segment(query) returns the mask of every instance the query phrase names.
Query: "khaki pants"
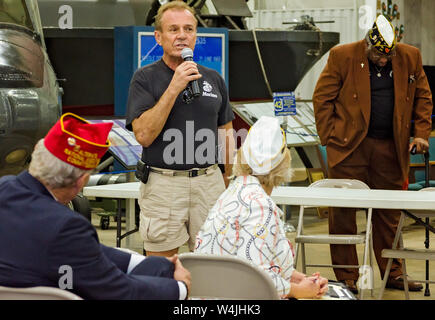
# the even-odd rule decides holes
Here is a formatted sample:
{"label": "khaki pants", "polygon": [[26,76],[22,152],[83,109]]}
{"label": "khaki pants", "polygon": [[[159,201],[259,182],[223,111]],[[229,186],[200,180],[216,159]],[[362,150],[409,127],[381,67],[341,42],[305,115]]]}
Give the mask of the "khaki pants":
{"label": "khaki pants", "polygon": [[144,242],[144,250],[157,252],[168,251],[179,247],[188,241],[189,249],[193,252],[196,236],[207,217],[209,211],[225,188],[223,177],[220,168],[210,170],[207,173],[196,177],[168,176],[157,173],[150,172],[148,182],[140,186],[141,197],[138,202],[141,209],[139,231]]}

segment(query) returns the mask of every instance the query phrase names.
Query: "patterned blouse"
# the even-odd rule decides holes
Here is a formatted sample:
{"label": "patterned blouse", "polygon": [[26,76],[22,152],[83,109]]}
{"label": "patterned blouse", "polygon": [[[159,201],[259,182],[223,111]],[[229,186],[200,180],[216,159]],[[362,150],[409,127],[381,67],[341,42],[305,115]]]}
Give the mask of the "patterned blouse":
{"label": "patterned blouse", "polygon": [[220,255],[235,255],[248,260],[266,270],[271,277],[279,294],[288,294],[290,290],[290,281],[293,271],[293,251],[291,243],[286,237],[281,218],[282,212],[264,190],[256,176],[238,176],[219,198],[209,213],[207,218],[196,238],[195,252]]}

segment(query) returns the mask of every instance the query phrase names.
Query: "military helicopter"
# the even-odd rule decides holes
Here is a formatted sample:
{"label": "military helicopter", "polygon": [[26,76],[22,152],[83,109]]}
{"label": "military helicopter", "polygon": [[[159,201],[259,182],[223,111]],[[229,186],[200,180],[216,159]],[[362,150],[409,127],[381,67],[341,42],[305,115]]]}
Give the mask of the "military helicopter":
{"label": "military helicopter", "polygon": [[47,55],[38,5],[36,0],[0,0],[0,176],[11,174],[17,174],[27,167],[35,144],[39,139],[43,138],[50,128],[61,117],[62,105],[61,101],[62,89],[59,85],[53,68]]}

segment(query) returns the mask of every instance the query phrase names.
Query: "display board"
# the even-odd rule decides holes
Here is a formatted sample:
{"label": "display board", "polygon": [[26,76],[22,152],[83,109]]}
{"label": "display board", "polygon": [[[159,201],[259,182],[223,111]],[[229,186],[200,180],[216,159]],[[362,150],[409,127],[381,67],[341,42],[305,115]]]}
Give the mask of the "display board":
{"label": "display board", "polygon": [[[315,124],[314,114],[312,102],[297,102],[297,111],[295,115],[287,116],[278,116],[281,126],[286,127],[286,132],[287,144],[289,147],[294,146],[300,146],[317,145],[320,143]],[[275,117],[275,107],[273,102],[268,102],[266,103],[256,103],[233,105],[233,110],[245,121],[251,126],[262,116],[266,116]]]}
{"label": "display board", "polygon": [[133,133],[125,128],[125,119],[112,119],[108,120],[87,120],[92,123],[112,122],[113,125],[108,138],[111,144],[109,148],[109,151],[114,157],[124,168],[129,169],[135,169],[137,163],[140,158],[142,150],[142,146],[137,142]]}
{"label": "display board", "polygon": [[[114,31],[115,47],[115,116],[125,116],[129,85],[132,77],[134,73],[137,69],[159,60],[163,54],[163,50],[161,46],[157,44],[154,35],[154,27],[148,26],[131,26],[127,27],[115,27]],[[196,41],[193,58],[195,62],[215,70],[223,77],[228,87],[228,29],[224,28],[198,28]]]}
{"label": "display board", "polygon": [[[219,32],[201,32],[198,34],[194,52],[194,61],[202,65],[215,70],[223,77],[228,85],[226,55],[225,51],[227,47],[225,44],[226,34],[222,32],[219,28]],[[137,66],[139,68],[154,62],[160,60],[163,54],[163,48],[157,44],[154,36],[154,32],[150,31],[138,32],[138,59]]]}

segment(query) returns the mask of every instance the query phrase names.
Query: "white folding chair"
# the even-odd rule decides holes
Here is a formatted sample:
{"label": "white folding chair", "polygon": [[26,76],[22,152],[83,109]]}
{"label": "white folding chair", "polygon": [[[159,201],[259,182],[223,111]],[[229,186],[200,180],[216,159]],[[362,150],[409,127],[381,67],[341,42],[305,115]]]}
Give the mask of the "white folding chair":
{"label": "white folding chair", "polygon": [[[392,249],[384,249],[381,254],[383,258],[388,258],[388,261],[381,288],[378,299],[382,299],[391,268],[393,259],[402,259],[402,270],[405,293],[405,299],[409,300],[409,291],[406,266],[406,259],[423,260],[435,260],[435,250],[424,249],[420,249],[405,247],[403,241],[403,227],[406,215],[402,210]],[[435,217],[435,210],[412,210],[411,214],[420,219]],[[434,192],[434,195],[430,196],[435,197],[435,187],[427,187],[418,191]],[[435,283],[435,281],[425,280],[412,280],[416,282],[427,283]]]}
{"label": "white folding chair", "polygon": [[23,288],[16,288],[10,287],[0,286],[0,300],[83,300],[80,297],[68,291],[59,288],[42,286]]}
{"label": "white folding chair", "polygon": [[[366,228],[366,232],[365,235],[361,234],[352,235],[334,234],[304,234],[304,210],[310,206],[301,206],[300,208],[296,235],[295,240],[296,244],[294,264],[296,269],[299,252],[299,245],[301,249],[302,262],[302,272],[306,274],[306,267],[313,267],[350,268],[360,268],[360,265],[345,265],[323,264],[307,264],[306,261],[305,244],[365,244],[364,249],[363,262],[362,266],[366,267],[369,259],[370,261],[370,268],[368,272],[371,272],[371,276],[366,280],[370,281],[372,293],[373,295],[373,277],[372,272],[373,268],[372,249],[372,227],[371,223],[372,215],[372,208],[368,208]],[[314,182],[308,186],[311,188],[337,188],[360,189],[370,189],[367,185],[361,181],[353,179],[323,179]],[[363,299],[363,291],[360,287],[360,299]]]}
{"label": "white folding chair", "polygon": [[190,294],[190,299],[227,299],[260,300],[279,300],[280,298],[272,280],[265,270],[245,259],[236,256],[226,255],[222,256],[218,255],[194,253],[181,253],[179,258],[184,267],[190,271],[192,280],[192,284]]}

